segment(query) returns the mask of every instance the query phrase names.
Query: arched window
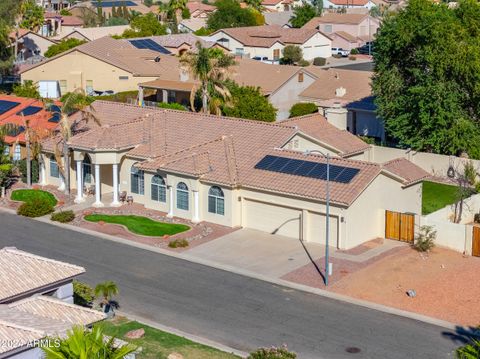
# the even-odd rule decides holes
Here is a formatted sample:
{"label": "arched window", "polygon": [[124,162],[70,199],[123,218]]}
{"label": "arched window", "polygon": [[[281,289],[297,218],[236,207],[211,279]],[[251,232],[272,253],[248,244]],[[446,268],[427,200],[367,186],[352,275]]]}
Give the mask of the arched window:
{"label": "arched window", "polygon": [[189,210],[189,192],[188,188],[186,184],[182,182],[179,182],[177,186],[177,208],[180,209],[185,210]]}
{"label": "arched window", "polygon": [[60,177],[58,165],[54,156],[51,156],[49,161],[50,163],[50,176],[55,178],[59,178]]}
{"label": "arched window", "polygon": [[90,157],[87,155],[85,155],[83,162],[82,160],[83,172],[83,183],[91,183],[92,181],[92,167]]}
{"label": "arched window", "polygon": [[139,171],[136,167],[132,166],[131,169],[131,192],[137,194],[143,195],[144,193],[144,172],[140,170]]}
{"label": "arched window", "polygon": [[21,158],[21,146],[18,144],[16,144],[14,148],[13,158],[13,161],[19,161]]}
{"label": "arched window", "polygon": [[157,175],[156,175],[152,177],[151,186],[151,199],[155,201],[164,202],[166,202],[166,185],[164,180],[161,176]]}
{"label": "arched window", "polygon": [[222,215],[224,215],[224,194],[221,188],[216,186],[212,186],[209,190],[208,197],[208,212],[217,214]]}

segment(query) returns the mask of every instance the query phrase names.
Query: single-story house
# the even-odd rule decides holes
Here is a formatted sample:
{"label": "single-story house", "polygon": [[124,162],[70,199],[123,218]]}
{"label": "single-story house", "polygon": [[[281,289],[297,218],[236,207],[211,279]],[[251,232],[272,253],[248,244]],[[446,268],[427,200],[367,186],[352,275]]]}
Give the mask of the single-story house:
{"label": "single-story house", "polygon": [[261,4],[264,9],[268,11],[274,12],[278,12],[291,11],[295,6],[299,6],[303,4],[301,0],[262,0]]}
{"label": "single-story house", "polygon": [[380,20],[367,14],[347,13],[327,13],[322,16],[313,18],[302,27],[306,29],[318,29],[332,38],[332,47],[338,47],[350,50],[350,49],[362,46],[365,42],[373,40],[380,26]]}
{"label": "single-story house", "polygon": [[45,22],[41,29],[40,33],[44,36],[49,37],[61,38],[67,34],[71,32],[76,28],[83,27],[84,23],[83,19],[81,17],[70,15],[61,15],[57,13],[53,12],[46,12],[44,15]]}
{"label": "single-story house", "polygon": [[303,56],[305,60],[312,60],[316,57],[320,57],[327,58],[331,56],[331,44],[332,40],[322,32],[316,29],[307,29],[285,28],[275,25],[258,26],[220,29],[208,37],[220,44],[231,52],[238,56],[247,58],[260,57],[266,57],[270,60],[277,61],[282,57],[282,52],[285,46],[290,45],[295,45],[300,47],[303,52]]}
{"label": "single-story house", "polygon": [[55,44],[54,41],[41,35],[25,29],[18,29],[18,31],[12,31],[9,36],[12,44],[11,46],[16,50],[15,59],[15,64],[18,65],[24,63],[28,60],[35,57],[42,57],[49,47]]}
{"label": "single-story house", "polygon": [[326,9],[336,9],[359,8],[365,8],[369,10],[373,7],[377,6],[375,2],[372,0],[324,0],[323,3],[323,8]]}
{"label": "single-story house", "polygon": [[[95,113],[105,120],[101,127],[91,123],[68,141],[71,152],[71,176],[77,203],[83,201],[84,180],[95,185],[95,206],[119,206],[118,193],[124,191],[145,207],[165,212],[168,217],[180,217],[195,222],[207,221],[230,227],[243,227],[317,243],[325,243],[327,166],[325,157],[308,151],[317,150],[330,154],[330,245],[342,249],[351,248],[374,238],[383,237],[390,224],[385,221],[387,211],[406,214],[414,221],[421,212],[421,186],[426,172],[407,161],[391,170],[390,166],[366,161],[370,147],[357,137],[330,124],[320,113],[293,119],[280,123],[269,123],[164,109],[145,108],[119,103],[97,101],[92,104]],[[58,166],[52,153],[55,139],[44,142],[41,183],[61,186],[63,182],[58,173]],[[103,203],[106,193],[112,193],[113,203]]]}
{"label": "single-story house", "polygon": [[201,18],[206,19],[210,13],[214,12],[216,10],[216,6],[208,4],[198,1],[190,1],[186,3],[186,8],[189,10],[191,19],[192,18]]}
{"label": "single-story house", "polygon": [[56,110],[60,104],[56,102],[56,106],[47,108],[44,103],[40,100],[0,94],[0,126],[8,124],[14,125],[17,127],[4,137],[5,145],[3,155],[11,157],[14,162],[26,158],[25,137],[27,124],[37,138],[48,136],[58,125],[60,118],[59,114]]}
{"label": "single-story house", "polygon": [[99,39],[103,37],[108,36],[122,35],[125,30],[130,29],[130,25],[120,25],[116,26],[108,26],[85,28],[81,27],[72,29],[72,31],[66,34],[58,40],[63,40],[73,38],[86,41],[93,41]]}
{"label": "single-story house", "polygon": [[371,78],[373,73],[365,71],[345,70],[338,68],[319,69],[315,67],[310,67],[306,69],[315,74],[317,78],[315,82],[298,95],[301,102],[314,102],[319,108],[319,112],[327,117],[328,121],[340,129],[349,131],[353,134],[358,135],[372,137],[382,141],[385,140],[385,133],[383,121],[377,117],[371,87]]}

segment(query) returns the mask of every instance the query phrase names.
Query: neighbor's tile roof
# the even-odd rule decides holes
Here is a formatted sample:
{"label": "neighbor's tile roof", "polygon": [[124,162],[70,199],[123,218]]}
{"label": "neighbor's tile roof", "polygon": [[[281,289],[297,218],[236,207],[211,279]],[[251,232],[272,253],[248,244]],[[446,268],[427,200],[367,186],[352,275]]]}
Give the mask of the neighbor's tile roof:
{"label": "neighbor's tile roof", "polygon": [[405,185],[410,185],[426,179],[432,176],[431,174],[421,168],[408,160],[404,158],[397,158],[382,164],[382,167],[386,170],[400,177],[405,181]]}
{"label": "neighbor's tile roof", "polygon": [[79,275],[85,272],[84,268],[66,263],[42,257],[10,247],[6,247],[0,250],[0,302],[5,302],[26,294],[30,292],[38,291],[45,287],[66,281]]}
{"label": "neighbor's tile roof", "polygon": [[330,0],[333,4],[337,5],[352,6],[362,6],[366,5],[369,1],[370,0]]}
{"label": "neighbor's tile roof", "polygon": [[202,28],[202,27],[206,27],[206,18],[203,18],[199,17],[197,18],[184,19],[179,23],[182,25],[193,31],[196,31]]}
{"label": "neighbor's tile roof", "polygon": [[[359,24],[369,15],[365,14],[358,14],[352,13],[348,14],[332,13],[327,13],[322,16],[313,18],[309,21],[302,27],[305,29],[313,29],[317,28],[321,24]],[[350,2],[353,0],[349,0]],[[367,0],[365,0],[366,4]]]}
{"label": "neighbor's tile roof", "polygon": [[280,124],[290,126],[296,126],[304,133],[320,141],[329,147],[332,147],[338,151],[342,157],[346,157],[363,152],[369,148],[370,146],[359,138],[353,135],[349,132],[345,130],[340,130],[336,127],[328,122],[324,117],[317,113],[317,114],[308,115],[287,120],[280,122]]}
{"label": "neighbor's tile roof", "polygon": [[283,11],[279,12],[267,12],[263,13],[263,14],[265,18],[265,24],[268,25],[274,25],[283,26],[287,24],[290,24],[290,20],[293,15],[293,11]]}
{"label": "neighbor's tile roof", "polygon": [[191,46],[196,51],[196,43],[199,42],[202,46],[207,48],[211,47],[215,45],[215,41],[207,41],[191,33],[181,33],[179,34],[174,34],[158,36],[153,36],[142,38],[137,39],[149,39],[155,42],[164,47],[169,48],[177,48],[184,44]]}
{"label": "neighbor's tile roof", "polygon": [[47,19],[56,18],[61,18],[62,26],[82,26],[84,25],[84,21],[80,18],[76,16],[66,15],[59,15],[58,13],[50,12],[45,12],[44,16],[46,20]]}
{"label": "neighbor's tile roof", "polygon": [[[306,70],[314,73],[317,77],[314,83],[305,89],[299,96],[308,99],[313,99],[318,101],[325,100],[334,100],[340,103],[347,103],[371,96],[372,92],[370,84],[373,73],[365,71],[345,70],[335,68],[323,69],[319,69],[314,66],[310,66]],[[343,96],[337,96],[336,90],[343,87],[346,91]]]}
{"label": "neighbor's tile roof", "polygon": [[83,36],[90,41],[93,41],[106,36],[121,35],[125,30],[130,29],[130,25],[120,25],[116,26],[106,26],[86,28],[76,28],[69,33],[65,35],[60,39],[69,38],[73,33],[77,32]]}
{"label": "neighbor's tile roof", "polygon": [[345,39],[350,42],[356,42],[359,40],[356,37],[344,31],[337,31],[332,34],[337,35]]}
{"label": "neighbor's tile roof", "polygon": [[186,7],[189,9],[190,13],[197,11],[211,12],[216,10],[216,6],[205,4],[199,1],[189,1],[188,3],[187,1]]}
{"label": "neighbor's tile roof", "polygon": [[35,329],[16,325],[5,321],[0,320],[0,342],[5,343],[2,345],[0,345],[0,355],[7,353],[19,348],[26,346],[30,343],[34,341],[39,340],[45,337],[44,333]]}
{"label": "neighbor's tile roof", "polygon": [[216,31],[219,32],[224,32],[246,46],[257,47],[270,47],[277,42],[280,42],[286,44],[303,44],[319,31],[315,29],[301,28],[283,28],[277,25],[265,25],[263,26],[242,27],[234,28],[227,28]]}

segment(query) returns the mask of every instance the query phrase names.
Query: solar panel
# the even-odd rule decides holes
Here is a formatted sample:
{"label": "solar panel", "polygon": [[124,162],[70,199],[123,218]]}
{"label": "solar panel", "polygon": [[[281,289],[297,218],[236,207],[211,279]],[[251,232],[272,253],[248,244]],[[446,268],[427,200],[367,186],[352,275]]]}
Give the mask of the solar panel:
{"label": "solar panel", "polygon": [[96,2],[92,2],[92,3],[94,6],[103,8],[110,7],[114,7],[112,6],[118,7],[125,6],[129,7],[133,6],[137,6],[137,4],[135,2],[131,1],[123,1],[119,0],[121,1],[108,1]]}
{"label": "solar panel", "polygon": [[59,113],[55,113],[48,121],[49,122],[56,123],[60,122],[60,118],[61,118]]}
{"label": "solar panel", "polygon": [[17,113],[18,117],[19,116],[23,114],[23,116],[29,116],[37,113],[42,110],[42,107],[34,106],[29,106],[25,108],[18,112]]}
{"label": "solar panel", "polygon": [[8,101],[4,100],[0,100],[0,115],[14,108],[20,104],[19,102]]}
{"label": "solar panel", "polygon": [[[255,168],[269,171],[296,175],[299,176],[326,180],[327,176],[327,165],[324,163],[319,163],[311,161],[306,161],[277,156],[267,155],[255,165]],[[335,165],[330,165],[329,172],[330,181],[344,183],[349,183],[358,173],[360,169]]]}
{"label": "solar panel", "polygon": [[165,48],[154,41],[150,39],[139,39],[135,40],[129,40],[130,43],[135,47],[139,49],[149,49],[164,54],[170,54],[170,51]]}
{"label": "solar panel", "polygon": [[13,137],[15,137],[19,135],[25,131],[25,127],[22,126],[18,126],[20,127],[17,127],[8,132],[8,136]]}
{"label": "solar panel", "polygon": [[48,121],[48,122],[57,123],[60,121],[61,117],[61,108],[58,106],[53,104],[49,106],[48,110],[53,113],[53,115]]}

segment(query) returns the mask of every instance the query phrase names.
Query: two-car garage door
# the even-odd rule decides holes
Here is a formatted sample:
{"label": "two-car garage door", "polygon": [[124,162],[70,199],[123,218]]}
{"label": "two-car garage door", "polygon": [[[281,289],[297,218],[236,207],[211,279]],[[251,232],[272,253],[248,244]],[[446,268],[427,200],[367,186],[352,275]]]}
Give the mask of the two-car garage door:
{"label": "two-car garage door", "polygon": [[[325,215],[317,213],[306,212],[307,219],[302,221],[302,210],[298,209],[256,201],[244,199],[243,204],[244,205],[243,212],[244,217],[243,226],[249,228],[260,230],[268,233],[281,235],[297,239],[301,238],[309,242],[321,243],[325,244],[325,230],[326,220]],[[330,216],[330,246],[337,246],[338,242],[338,217]],[[302,222],[308,227],[304,232],[307,238],[302,238]]]}

